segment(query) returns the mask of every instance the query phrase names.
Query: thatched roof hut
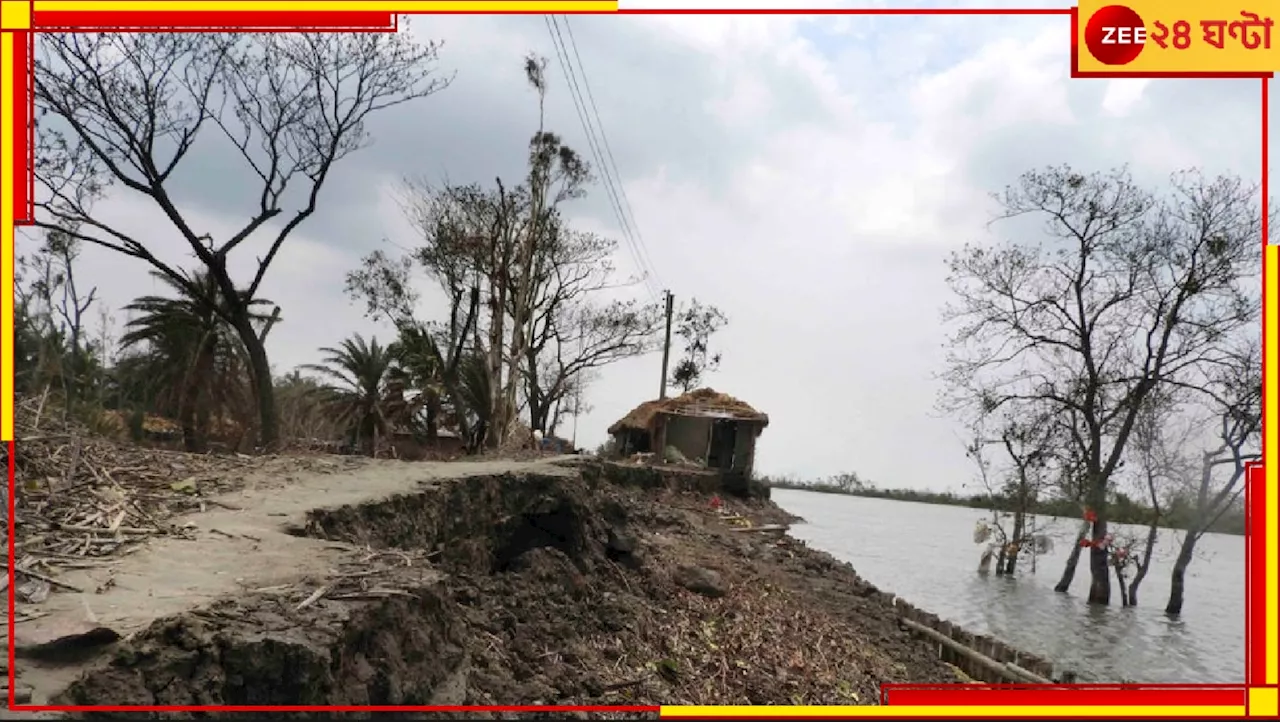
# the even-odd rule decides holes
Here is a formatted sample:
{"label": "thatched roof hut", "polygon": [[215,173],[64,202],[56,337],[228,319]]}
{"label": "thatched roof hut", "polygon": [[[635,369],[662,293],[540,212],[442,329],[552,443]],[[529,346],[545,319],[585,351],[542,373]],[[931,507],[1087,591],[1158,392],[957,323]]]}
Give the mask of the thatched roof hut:
{"label": "thatched roof hut", "polygon": [[766,427],[769,421],[767,414],[758,411],[745,402],[726,394],[720,393],[707,387],[688,392],[680,396],[659,400],[645,401],[608,428],[608,434],[615,435],[626,431],[647,432],[652,430],[654,421],[659,415],[688,416],[757,422],[761,428]]}

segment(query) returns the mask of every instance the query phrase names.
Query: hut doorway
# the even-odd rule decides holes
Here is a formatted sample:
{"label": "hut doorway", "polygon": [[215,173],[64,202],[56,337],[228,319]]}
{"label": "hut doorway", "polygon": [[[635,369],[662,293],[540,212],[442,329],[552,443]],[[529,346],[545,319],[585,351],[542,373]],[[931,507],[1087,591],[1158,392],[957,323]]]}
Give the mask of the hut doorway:
{"label": "hut doorway", "polygon": [[737,424],[729,420],[717,419],[711,424],[711,434],[707,462],[707,467],[729,470],[733,469],[734,454],[736,446]]}

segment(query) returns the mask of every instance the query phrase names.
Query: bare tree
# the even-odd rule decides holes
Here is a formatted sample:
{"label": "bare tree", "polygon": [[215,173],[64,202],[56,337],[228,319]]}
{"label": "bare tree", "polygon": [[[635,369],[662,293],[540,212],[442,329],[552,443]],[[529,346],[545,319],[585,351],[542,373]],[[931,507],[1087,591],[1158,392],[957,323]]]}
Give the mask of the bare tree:
{"label": "bare tree", "polygon": [[32,253],[15,259],[30,279],[29,287],[23,288],[17,283],[16,294],[20,299],[25,295],[27,303],[34,301],[38,314],[43,316],[47,324],[41,335],[44,339],[41,352],[46,364],[44,371],[50,371],[49,366],[56,366],[56,374],[64,399],[63,414],[69,414],[78,396],[91,357],[85,342],[85,315],[97,299],[97,287],[92,287],[84,294],[77,284],[76,267],[81,248],[78,240],[59,230],[45,231],[43,243]]}
{"label": "bare tree", "polygon": [[[80,243],[66,234],[58,231],[49,231],[41,253],[48,256],[58,269],[60,296],[54,308],[67,330],[69,349],[78,366],[83,348],[85,315],[96,299],[97,288],[93,287],[83,294],[77,284],[75,268],[80,252]],[[69,396],[74,393],[74,384],[80,369],[73,369],[71,374],[73,387],[67,390]]]}
{"label": "bare tree", "polygon": [[706,374],[718,369],[722,354],[710,352],[710,338],[729,322],[724,313],[714,306],[702,304],[695,298],[679,313],[676,324],[676,334],[684,343],[684,353],[671,371],[671,383],[687,393],[698,385]]}
{"label": "bare tree", "polygon": [[1244,477],[1248,463],[1261,459],[1262,375],[1260,347],[1255,340],[1245,344],[1229,357],[1229,362],[1216,368],[1208,393],[1218,426],[1218,444],[1203,452],[1199,461],[1198,477],[1190,485],[1194,491],[1195,503],[1193,519],[1184,536],[1171,573],[1171,589],[1165,612],[1172,617],[1180,615],[1185,596],[1185,573],[1194,557],[1196,545],[1226,511],[1236,504],[1244,490]]}
{"label": "bare tree", "polygon": [[593,234],[574,231],[557,224],[539,251],[540,258],[534,278],[530,342],[526,349],[524,391],[528,405],[532,429],[547,432],[555,425],[551,413],[561,400],[582,391],[590,373],[600,367],[655,350],[662,319],[659,307],[634,300],[595,301],[594,296],[632,282],[618,280],[612,261],[618,242]]}
{"label": "bare tree", "polygon": [[531,54],[525,58],[526,79],[539,97],[539,126],[530,143],[529,170],[526,183],[529,193],[528,219],[516,258],[514,273],[509,274],[512,323],[505,381],[495,416],[497,439],[505,438],[508,424],[514,420],[518,392],[521,387],[521,365],[525,363],[527,351],[532,339],[536,315],[534,306],[538,285],[537,281],[548,254],[540,252],[540,248],[555,237],[553,227],[558,221],[558,206],[565,201],[582,197],[592,177],[589,164],[555,134],[545,131],[546,59]]}
{"label": "bare tree", "polygon": [[[435,188],[417,180],[407,184],[406,211],[423,235],[424,244],[407,257],[396,260],[379,251],[366,258],[361,268],[348,275],[348,291],[365,301],[370,312],[400,323],[415,316],[418,297],[411,280],[415,262],[437,281],[451,300],[446,365],[455,367],[459,358],[471,347],[483,354],[496,342],[501,350],[504,337],[497,335],[515,318],[514,289],[508,286],[510,265],[501,262],[504,252],[493,249],[516,239],[502,234],[500,229],[517,226],[522,188],[485,191],[473,186]],[[566,228],[557,218],[547,228],[548,237],[539,243],[532,284],[530,338],[519,373],[532,428],[548,432],[554,425],[553,409],[582,390],[591,373],[605,365],[654,350],[661,319],[658,308],[631,300],[599,300],[599,295],[632,284],[616,277],[612,260],[617,248],[616,241]],[[465,300],[469,296],[488,299],[488,312],[479,323]],[[493,306],[494,299],[507,302],[505,314]],[[489,372],[507,378],[501,367],[488,366]]]}
{"label": "bare tree", "polygon": [[[153,201],[216,282],[225,319],[240,337],[251,364],[263,446],[274,446],[279,432],[267,352],[244,300],[255,298],[270,266],[289,235],[316,211],[321,190],[337,163],[369,140],[365,121],[370,114],[442,90],[449,81],[435,75],[438,44],[418,44],[402,34],[53,33],[41,35],[35,64],[35,96],[38,115],[36,172],[38,194],[36,225],[143,260],[198,298],[201,290],[189,284],[189,276],[162,260],[134,228],[111,223],[93,208],[115,186]],[[229,238],[216,239],[196,228],[171,192],[172,179],[197,143],[209,134],[221,138],[261,189],[242,226]],[[251,238],[265,233],[268,242],[249,281],[237,283],[228,270],[228,255]],[[266,224],[282,218],[279,230],[267,231]]]}
{"label": "bare tree", "polygon": [[[1089,602],[1106,605],[1110,600],[1107,494],[1143,403],[1157,387],[1195,387],[1207,369],[1224,360],[1223,342],[1233,331],[1256,322],[1256,307],[1248,299],[1241,280],[1256,275],[1262,222],[1256,188],[1232,177],[1204,178],[1192,171],[1174,175],[1168,193],[1153,193],[1139,187],[1124,170],[1084,175],[1064,166],[1028,173],[998,197],[1003,209],[1000,219],[1033,218],[1044,220],[1044,236],[990,247],[970,244],[949,259],[949,282],[957,299],[944,314],[956,326],[949,363],[949,405],[975,404],[991,411],[1012,402],[1030,400],[1050,404],[1071,417],[1069,439],[1082,462],[1085,500],[1091,520]],[[1070,574],[1064,574],[1061,590],[1070,585]]]}
{"label": "bare tree", "polygon": [[564,202],[583,197],[592,178],[589,165],[545,126],[541,112],[547,90],[544,59],[528,56],[523,70],[539,101],[539,125],[530,141],[526,179],[512,187],[497,178],[493,186],[437,184],[421,179],[407,179],[403,187],[402,210],[422,239],[406,258],[393,259],[378,251],[348,277],[348,292],[366,301],[369,311],[402,322],[416,315],[418,296],[412,285],[412,271],[419,266],[451,300],[448,342],[452,358],[468,355],[484,362],[467,366],[470,391],[484,390],[487,401],[480,410],[476,393],[466,393],[476,414],[484,418],[488,445],[500,444],[523,402],[528,408],[532,428],[545,431],[554,425],[559,402],[580,393],[592,371],[615,361],[651,351],[658,326],[658,310],[630,300],[602,301],[600,293],[630,283],[616,278],[612,261],[617,242],[569,228],[559,210]]}

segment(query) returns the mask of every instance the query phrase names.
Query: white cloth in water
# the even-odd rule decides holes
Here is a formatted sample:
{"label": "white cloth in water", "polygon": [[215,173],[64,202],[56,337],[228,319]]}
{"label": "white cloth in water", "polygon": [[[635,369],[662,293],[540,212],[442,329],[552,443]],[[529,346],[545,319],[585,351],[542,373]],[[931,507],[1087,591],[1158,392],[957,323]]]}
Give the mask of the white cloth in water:
{"label": "white cloth in water", "polygon": [[974,543],[979,544],[984,542],[990,537],[991,529],[985,520],[979,520],[976,525],[973,537]]}

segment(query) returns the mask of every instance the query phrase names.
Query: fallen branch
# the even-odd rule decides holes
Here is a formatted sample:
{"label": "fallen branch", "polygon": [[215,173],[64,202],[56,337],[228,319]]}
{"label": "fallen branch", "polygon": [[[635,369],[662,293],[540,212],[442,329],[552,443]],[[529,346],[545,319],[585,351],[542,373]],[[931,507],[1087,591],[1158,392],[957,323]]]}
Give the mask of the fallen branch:
{"label": "fallen branch", "polygon": [[614,693],[643,683],[651,677],[648,675],[637,678],[607,685],[602,688],[602,693]]}
{"label": "fallen branch", "polygon": [[325,585],[320,587],[295,607],[295,611],[298,611],[310,606],[320,600],[330,589],[330,585]]}
{"label": "fallen branch", "polygon": [[386,589],[373,589],[363,592],[357,592],[331,595],[330,598],[336,600],[371,600],[382,599],[394,596],[399,596],[417,599],[417,595],[404,590]]}
{"label": "fallen branch", "polygon": [[83,593],[84,590],[75,585],[67,583],[39,573],[24,569],[15,569],[16,573],[42,581],[52,586],[55,586],[72,592]]}

